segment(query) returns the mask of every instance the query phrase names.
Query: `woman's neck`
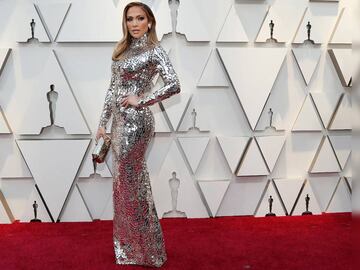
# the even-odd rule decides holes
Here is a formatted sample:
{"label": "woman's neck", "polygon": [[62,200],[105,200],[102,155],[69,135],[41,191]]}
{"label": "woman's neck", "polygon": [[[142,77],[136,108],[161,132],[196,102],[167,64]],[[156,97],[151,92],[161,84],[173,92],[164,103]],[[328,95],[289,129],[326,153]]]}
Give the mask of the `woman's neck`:
{"label": "woman's neck", "polygon": [[136,38],[132,37],[131,39],[130,48],[141,48],[145,47],[148,43],[148,34],[146,33],[144,33],[144,35],[138,38]]}

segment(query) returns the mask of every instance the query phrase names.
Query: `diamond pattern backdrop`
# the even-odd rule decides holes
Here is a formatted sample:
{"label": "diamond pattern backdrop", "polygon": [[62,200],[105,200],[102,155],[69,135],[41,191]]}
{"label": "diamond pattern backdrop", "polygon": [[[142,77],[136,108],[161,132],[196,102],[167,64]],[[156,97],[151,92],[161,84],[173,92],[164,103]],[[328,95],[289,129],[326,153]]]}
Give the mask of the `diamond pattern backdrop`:
{"label": "diamond pattern backdrop", "polygon": [[[269,211],[269,200],[272,200],[272,212],[278,216],[289,215],[300,215],[308,209],[314,214],[351,211],[351,65],[351,0],[332,1],[284,0],[245,1],[241,0],[143,0],[155,13],[158,23],[158,36],[169,55],[179,76],[182,87],[182,93],[151,107],[156,120],[156,134],[146,154],[159,218],[166,218],[166,213],[175,205],[182,215],[191,218],[239,215],[265,216]],[[10,223],[16,220],[27,222],[34,218],[33,202],[37,202],[37,217],[46,222],[87,221],[98,219],[112,219],[112,171],[111,157],[94,173],[90,158],[105,93],[110,81],[111,52],[115,44],[122,36],[121,29],[122,10],[129,0],[50,1],[44,0],[2,0],[0,7],[0,223]],[[162,87],[162,79],[155,79],[154,88]],[[270,20],[274,21],[272,41],[270,32]],[[309,21],[311,25],[310,41],[305,42],[308,38]]]}

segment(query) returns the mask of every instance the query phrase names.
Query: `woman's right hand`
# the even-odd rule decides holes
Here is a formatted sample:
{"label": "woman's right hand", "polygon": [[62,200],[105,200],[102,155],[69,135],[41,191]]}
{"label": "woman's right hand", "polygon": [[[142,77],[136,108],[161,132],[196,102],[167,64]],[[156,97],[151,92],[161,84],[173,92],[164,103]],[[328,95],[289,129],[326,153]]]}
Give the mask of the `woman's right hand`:
{"label": "woman's right hand", "polygon": [[103,127],[99,127],[96,135],[96,140],[97,142],[100,138],[101,137],[105,138],[106,134],[105,128]]}

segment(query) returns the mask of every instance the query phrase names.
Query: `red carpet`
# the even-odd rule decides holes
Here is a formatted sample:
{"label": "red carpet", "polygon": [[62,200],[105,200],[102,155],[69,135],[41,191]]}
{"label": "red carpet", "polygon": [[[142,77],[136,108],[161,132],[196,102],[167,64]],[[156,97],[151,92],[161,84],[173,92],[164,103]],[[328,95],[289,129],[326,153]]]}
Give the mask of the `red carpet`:
{"label": "red carpet", "polygon": [[[226,217],[206,219],[161,219],[168,256],[168,260],[161,269],[195,269],[213,270],[226,269],[285,269],[294,270],[298,269],[321,270],[333,269],[340,270],[351,269],[351,241],[350,236],[351,214],[327,214],[319,216],[265,218],[243,217]],[[100,269],[151,269],[140,267],[115,265],[112,244],[112,221],[97,221],[95,222],[60,223],[16,223],[8,225],[0,225],[0,270],[27,269],[47,269],[51,270],[62,269]]]}

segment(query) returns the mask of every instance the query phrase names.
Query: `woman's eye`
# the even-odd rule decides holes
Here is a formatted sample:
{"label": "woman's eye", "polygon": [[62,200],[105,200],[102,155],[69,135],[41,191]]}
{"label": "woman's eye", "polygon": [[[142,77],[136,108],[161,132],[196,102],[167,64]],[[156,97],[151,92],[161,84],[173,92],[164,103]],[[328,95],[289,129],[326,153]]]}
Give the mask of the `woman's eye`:
{"label": "woman's eye", "polygon": [[130,17],[128,18],[127,19],[128,22],[132,21],[132,18]]}
{"label": "woman's eye", "polygon": [[142,21],[146,18],[143,17],[139,17],[139,20]]}

